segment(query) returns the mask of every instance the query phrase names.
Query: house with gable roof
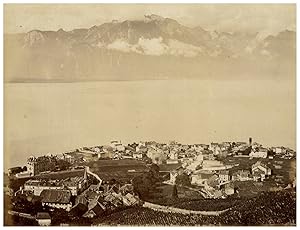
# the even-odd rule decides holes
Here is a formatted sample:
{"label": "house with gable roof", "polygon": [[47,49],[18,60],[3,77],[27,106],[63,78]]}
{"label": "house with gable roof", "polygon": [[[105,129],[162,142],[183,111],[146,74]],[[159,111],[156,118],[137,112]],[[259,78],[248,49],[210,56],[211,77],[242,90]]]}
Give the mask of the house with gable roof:
{"label": "house with gable roof", "polygon": [[57,190],[46,189],[41,192],[42,202],[42,206],[49,206],[49,207],[65,209],[66,211],[70,211],[72,206],[71,199],[71,192],[72,191],[63,189]]}
{"label": "house with gable roof", "polygon": [[271,169],[260,161],[257,161],[256,163],[252,165],[251,169],[252,171],[253,179],[257,181],[260,180],[262,181],[265,180],[266,177],[271,175],[272,174]]}
{"label": "house with gable roof", "polygon": [[100,216],[106,209],[106,207],[102,204],[104,201],[102,197],[99,196],[89,202],[88,207],[88,211],[86,211],[83,215],[83,217],[90,218],[92,218],[96,216]]}

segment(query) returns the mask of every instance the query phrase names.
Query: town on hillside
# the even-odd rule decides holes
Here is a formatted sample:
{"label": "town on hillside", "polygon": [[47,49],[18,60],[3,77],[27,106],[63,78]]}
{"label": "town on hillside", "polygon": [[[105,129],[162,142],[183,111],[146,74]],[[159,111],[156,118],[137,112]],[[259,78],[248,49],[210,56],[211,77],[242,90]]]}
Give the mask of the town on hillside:
{"label": "town on hillside", "polygon": [[[139,142],[125,145],[120,141],[111,141],[109,145],[105,145],[79,148],[75,150],[58,154],[48,154],[37,157],[29,157],[26,165],[11,168],[4,175],[4,189],[5,225],[38,225],[42,226],[99,225],[116,225],[120,224],[135,225],[144,225],[151,218],[152,212],[160,212],[166,215],[177,215],[176,218],[186,215],[193,219],[188,222],[193,224],[247,225],[249,220],[238,219],[242,212],[239,208],[253,200],[257,201],[263,195],[286,192],[294,194],[296,185],[296,152],[289,148],[281,146],[267,147],[252,141],[251,136],[247,142],[228,142],[204,144],[181,144],[175,141],[167,143],[158,143],[154,141]],[[284,218],[285,223],[295,224],[295,219],[291,218],[292,214],[283,212],[282,209],[273,211],[274,205],[265,206],[266,213],[268,208],[272,208],[273,218],[276,212],[281,212],[281,216],[278,221]],[[128,218],[141,213],[144,219]],[[153,223],[160,225],[172,225],[172,223]],[[124,222],[124,218],[128,221],[141,221],[139,222]],[[284,205],[286,201],[282,201],[279,205]],[[168,221],[167,217],[161,221]]]}

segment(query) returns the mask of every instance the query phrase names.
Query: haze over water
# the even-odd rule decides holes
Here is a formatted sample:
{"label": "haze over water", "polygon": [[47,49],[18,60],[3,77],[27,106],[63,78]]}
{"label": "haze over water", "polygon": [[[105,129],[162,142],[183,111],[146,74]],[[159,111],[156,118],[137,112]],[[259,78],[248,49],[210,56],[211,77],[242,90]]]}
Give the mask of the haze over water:
{"label": "haze over water", "polygon": [[142,140],[153,140],[161,142],[167,142],[172,139],[182,143],[205,143],[227,141],[248,141],[249,137],[266,146],[286,146],[295,149],[296,141],[296,107],[295,100],[296,90],[294,81],[252,80],[240,80],[221,81],[185,80],[115,81],[106,82],[68,83],[10,83],[4,84],[5,96],[5,169],[12,166],[25,164],[27,158],[32,155],[41,155],[47,153],[57,153],[74,149],[84,146],[104,145],[115,139],[120,140],[124,143],[136,142]]}

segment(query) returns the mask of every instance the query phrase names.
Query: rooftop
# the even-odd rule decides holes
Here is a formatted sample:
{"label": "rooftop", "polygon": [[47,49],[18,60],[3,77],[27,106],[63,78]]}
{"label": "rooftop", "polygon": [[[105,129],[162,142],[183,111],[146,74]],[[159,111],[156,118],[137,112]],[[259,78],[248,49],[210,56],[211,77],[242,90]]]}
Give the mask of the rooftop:
{"label": "rooftop", "polygon": [[47,203],[55,203],[68,204],[70,201],[71,196],[71,192],[68,190],[49,190],[47,189],[42,191],[40,196],[42,197],[42,202]]}
{"label": "rooftop", "polygon": [[48,212],[38,212],[36,216],[36,219],[51,219],[51,218]]}

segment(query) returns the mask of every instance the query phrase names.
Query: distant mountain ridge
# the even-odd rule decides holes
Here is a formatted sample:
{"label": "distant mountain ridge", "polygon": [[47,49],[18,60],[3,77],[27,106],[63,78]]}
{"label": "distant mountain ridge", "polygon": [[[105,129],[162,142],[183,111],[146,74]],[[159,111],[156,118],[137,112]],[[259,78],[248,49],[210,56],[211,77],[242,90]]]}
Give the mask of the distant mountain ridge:
{"label": "distant mountain ridge", "polygon": [[[132,21],[128,20],[122,22],[114,21],[86,29],[75,29],[71,31],[65,31],[61,28],[57,31],[47,31],[33,30],[25,34],[13,34],[5,35],[4,41],[5,61],[5,80],[10,82],[19,81],[67,81],[112,80],[122,80],[174,78],[198,78],[203,75],[214,77],[220,75],[216,68],[227,75],[235,75],[240,72],[240,68],[251,72],[258,63],[265,62],[265,66],[261,66],[259,73],[267,73],[280,62],[289,68],[295,64],[296,48],[296,32],[285,30],[276,35],[271,35],[261,40],[259,33],[244,33],[240,32],[230,33],[204,30],[201,26],[192,28],[182,25],[175,20],[155,15],[145,15],[145,19]],[[228,65],[233,66],[237,69],[228,71]],[[285,72],[282,66],[277,72]]]}

